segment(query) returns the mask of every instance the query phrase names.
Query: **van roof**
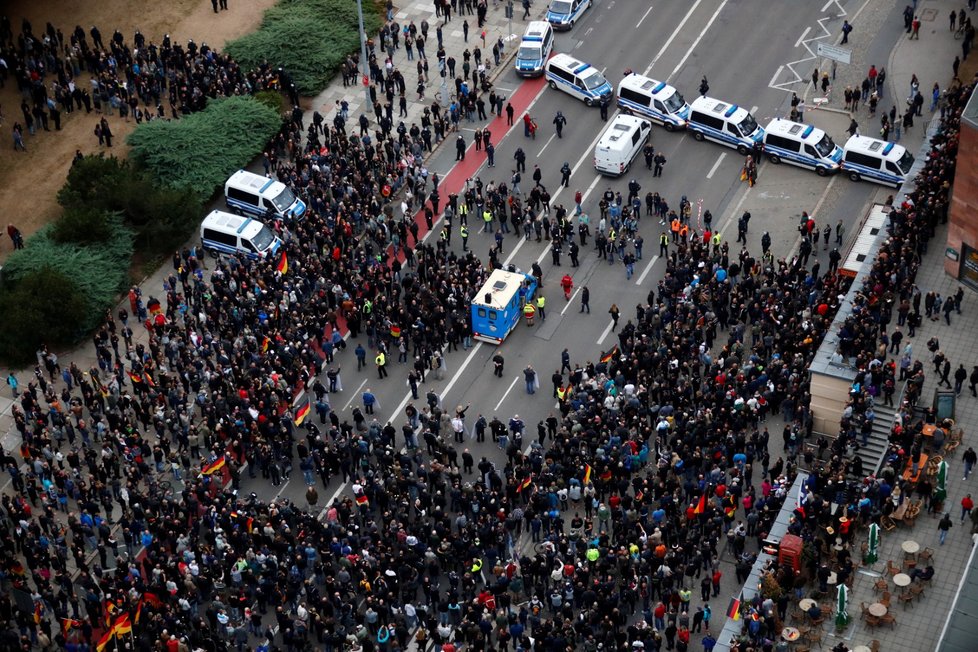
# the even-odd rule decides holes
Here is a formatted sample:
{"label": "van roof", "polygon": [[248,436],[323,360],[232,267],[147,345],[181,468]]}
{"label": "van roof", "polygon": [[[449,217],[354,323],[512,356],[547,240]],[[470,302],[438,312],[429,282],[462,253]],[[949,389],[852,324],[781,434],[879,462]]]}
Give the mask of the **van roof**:
{"label": "van roof", "polygon": [[238,170],[229,178],[228,183],[239,187],[246,188],[258,193],[264,192],[278,182],[273,179],[244,170]]}
{"label": "van roof", "polygon": [[605,130],[602,134],[597,146],[598,148],[607,149],[620,149],[624,146],[631,144],[630,138],[633,131],[640,128],[643,123],[652,126],[650,122],[632,115],[618,114]]}
{"label": "van roof", "polygon": [[584,63],[565,53],[559,53],[550,58],[549,63],[552,65],[557,65],[575,72],[588,68],[589,64]]}
{"label": "van roof", "polygon": [[668,84],[636,73],[633,73],[623,78],[620,86],[644,91],[654,97],[660,95],[670,95],[677,90]]}
{"label": "van roof", "polygon": [[542,41],[547,29],[552,29],[549,22],[541,21],[531,21],[528,25],[523,37],[523,41]]}
{"label": "van roof", "polygon": [[713,114],[717,116],[737,122],[748,114],[747,110],[740,107],[736,104],[704,96],[695,99],[691,105],[691,110],[700,112]]}
{"label": "van roof", "polygon": [[237,215],[217,210],[212,210],[205,218],[203,222],[203,227],[217,229],[228,233],[232,232],[243,236],[249,238],[259,232],[265,226],[260,222],[252,218]]}
{"label": "van roof", "polygon": [[853,136],[845,143],[845,149],[873,155],[881,156],[886,159],[895,161],[900,159],[906,150],[903,146],[885,141],[865,136]]}
{"label": "van roof", "polygon": [[[473,298],[473,303],[495,309],[500,310],[504,309],[518,292],[521,285],[527,278],[521,273],[510,272],[503,270],[494,270],[480,290]],[[491,301],[485,302],[487,293]]]}
{"label": "van roof", "polygon": [[765,133],[796,138],[802,141],[808,140],[817,142],[823,137],[824,132],[814,126],[785,119],[775,118],[766,126]]}

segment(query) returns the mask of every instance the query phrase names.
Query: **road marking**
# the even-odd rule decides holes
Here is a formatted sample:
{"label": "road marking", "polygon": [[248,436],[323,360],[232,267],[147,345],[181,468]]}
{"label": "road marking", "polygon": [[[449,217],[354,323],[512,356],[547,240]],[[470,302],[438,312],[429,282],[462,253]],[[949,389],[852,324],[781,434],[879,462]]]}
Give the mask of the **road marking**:
{"label": "road marking", "polygon": [[691,45],[673,71],[669,76],[667,80],[673,77],[684,65],[687,60],[715,21],[726,4],[727,4],[728,0],[723,0],[706,25]]}
{"label": "road marking", "polygon": [[541,149],[538,153],[537,155],[538,159],[542,155],[544,151],[549,145],[556,136],[556,133],[553,133],[546,143]]}
{"label": "road marking", "polygon": [[586,36],[587,36],[593,31],[593,27],[590,27],[586,30],[585,35]]}
{"label": "road marking", "polygon": [[694,4],[692,5],[683,19],[671,34],[660,50],[652,60],[643,73],[647,77],[652,68],[668,49],[676,37],[682,30],[686,23],[701,3],[703,0],[696,0]]}
{"label": "road marking", "polygon": [[351,396],[349,401],[345,404],[343,408],[344,413],[350,406],[366,383],[367,379],[365,378]]}
{"label": "road marking", "polygon": [[710,170],[706,176],[706,179],[712,179],[716,171],[721,164],[727,153],[721,153],[717,160]]}
{"label": "road marking", "polygon": [[520,237],[519,233],[516,233],[517,238],[518,236],[519,241],[505,260],[503,264],[504,267],[508,265],[516,254],[522,247],[527,241],[527,239],[523,237]]}
{"label": "road marking", "polygon": [[600,337],[596,342],[599,345],[601,345],[611,331],[614,325],[614,320],[611,320],[605,329]]}
{"label": "road marking", "polygon": [[457,371],[441,394],[442,401],[444,401],[445,397],[452,389],[477,352],[481,349],[483,342],[478,341]]}
{"label": "road marking", "polygon": [[743,204],[752,191],[752,187],[748,186],[738,202],[734,208],[727,217],[726,221],[718,232],[723,233],[727,232],[727,228],[733,220],[735,215],[739,212]]}
{"label": "road marking", "polygon": [[650,5],[648,9],[637,24],[636,28],[640,27],[651,11],[652,11],[653,7]]}
{"label": "road marking", "polygon": [[[836,174],[832,178],[828,183],[825,188],[814,207],[810,213],[811,218],[815,218],[819,211],[834,183],[838,179],[840,175]],[[801,237],[799,234],[787,256],[788,261],[796,254],[800,247]],[[818,239],[814,238],[819,234],[815,233],[813,236],[813,243],[812,254],[817,258],[818,252]]]}
{"label": "road marking", "polygon": [[655,263],[660,257],[659,255],[654,255],[651,259],[645,269],[636,281],[636,285],[641,285],[644,281],[650,272]]}
{"label": "road marking", "polygon": [[770,82],[769,83],[769,87],[776,87],[775,83],[778,79],[786,66],[781,65],[774,74]]}
{"label": "road marking", "polygon": [[754,113],[758,110],[759,106],[755,105],[750,109],[750,113],[752,114]]}
{"label": "road marking", "polygon": [[504,91],[510,93],[514,92],[514,89],[510,88],[501,87],[497,86],[495,90]]}
{"label": "road marking", "polygon": [[573,303],[579,291],[580,291],[580,287],[573,292],[570,298],[564,308],[559,314],[564,315],[567,310]]}
{"label": "road marking", "polygon": [[[805,38],[811,30],[811,26],[808,26],[802,33],[797,40],[794,46],[796,48],[800,46]],[[824,13],[824,8],[823,11]]]}
{"label": "road marking", "polygon": [[511,383],[508,388],[493,410],[498,412],[499,408],[515,385],[520,378],[520,376],[516,376]]}

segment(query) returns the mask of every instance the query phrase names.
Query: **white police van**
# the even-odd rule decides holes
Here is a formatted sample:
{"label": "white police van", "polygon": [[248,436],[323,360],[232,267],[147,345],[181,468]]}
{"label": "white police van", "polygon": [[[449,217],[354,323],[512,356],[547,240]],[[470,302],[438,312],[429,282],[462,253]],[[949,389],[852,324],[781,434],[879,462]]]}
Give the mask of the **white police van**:
{"label": "white police van", "polygon": [[689,105],[675,88],[665,83],[632,72],[619,83],[617,104],[622,110],[639,114],[663,125],[667,131],[684,128],[690,111]]}
{"label": "white police van", "polygon": [[914,163],[914,157],[903,146],[885,141],[864,136],[854,135],[843,146],[842,169],[852,181],[868,180],[898,188],[904,183]]}
{"label": "white police van", "polygon": [[770,121],[764,131],[764,151],[772,163],[777,164],[783,162],[815,170],[821,177],[840,171],[843,150],[823,131],[813,126],[784,119],[777,118]]}
{"label": "white police van", "polygon": [[550,23],[543,21],[532,21],[528,25],[518,49],[514,66],[518,75],[522,77],[535,77],[543,74],[544,65],[552,51],[554,43],[554,32]]}
{"label": "white police van", "polygon": [[547,21],[559,30],[570,30],[574,25],[582,16],[584,12],[591,7],[592,0],[552,0],[548,9],[546,17]]}
{"label": "white police van", "polygon": [[611,100],[613,90],[611,85],[599,70],[566,54],[560,53],[550,58],[545,67],[545,72],[549,85],[553,89],[559,89],[585,102],[586,106],[594,106],[604,100]]}
{"label": "white police van", "polygon": [[735,104],[704,96],[700,96],[691,103],[686,129],[692,132],[695,139],[701,141],[708,139],[738,150],[742,155],[747,155],[764,138],[764,131],[749,112]]}
{"label": "white police van", "polygon": [[247,213],[260,217],[272,216],[290,219],[299,219],[305,214],[306,206],[286,185],[278,181],[244,170],[238,170],[225,183],[225,198],[228,209],[234,213],[243,214]]}
{"label": "white police van", "polygon": [[223,254],[230,255],[244,254],[249,258],[257,260],[266,259],[274,255],[283,244],[281,239],[276,236],[274,232],[261,222],[253,218],[214,210],[204,218],[200,231],[202,247],[215,256]]}
{"label": "white police van", "polygon": [[627,172],[633,159],[643,148],[648,138],[651,128],[651,122],[645,119],[634,116],[620,114],[615,117],[602,134],[595,147],[594,158],[594,167],[599,173],[611,176],[618,176]]}

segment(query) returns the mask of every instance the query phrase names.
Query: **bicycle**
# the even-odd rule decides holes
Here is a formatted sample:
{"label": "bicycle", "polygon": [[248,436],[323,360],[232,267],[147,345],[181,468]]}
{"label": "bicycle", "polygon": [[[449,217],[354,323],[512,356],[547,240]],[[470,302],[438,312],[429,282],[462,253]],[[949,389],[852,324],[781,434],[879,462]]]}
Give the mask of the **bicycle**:
{"label": "bicycle", "polygon": [[965,34],[966,30],[966,25],[961,23],[954,32],[954,39],[959,40],[963,38]]}

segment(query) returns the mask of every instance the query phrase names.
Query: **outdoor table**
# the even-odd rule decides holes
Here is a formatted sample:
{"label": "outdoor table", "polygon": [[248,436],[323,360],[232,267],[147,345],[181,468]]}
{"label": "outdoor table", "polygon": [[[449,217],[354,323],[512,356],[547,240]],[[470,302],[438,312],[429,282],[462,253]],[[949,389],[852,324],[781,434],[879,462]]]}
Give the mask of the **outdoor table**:
{"label": "outdoor table", "polygon": [[910,500],[904,500],[894,511],[889,517],[895,521],[901,521],[904,517],[910,504]]}
{"label": "outdoor table", "polygon": [[917,474],[912,474],[913,464],[910,459],[907,460],[907,464],[902,476],[905,481],[917,482],[920,478],[921,474],[926,470],[929,456],[925,454],[921,454],[918,466]]}
{"label": "outdoor table", "polygon": [[860,645],[853,648],[852,648],[851,652],[871,652],[871,650],[868,646],[862,645]]}
{"label": "outdoor table", "polygon": [[801,634],[797,628],[793,627],[786,627],[782,630],[781,635],[784,640],[789,642],[793,642],[799,639]]}
{"label": "outdoor table", "polygon": [[893,581],[896,586],[901,587],[905,587],[911,584],[912,580],[910,576],[904,573],[898,573],[893,577]]}
{"label": "outdoor table", "polygon": [[888,610],[884,604],[880,603],[872,603],[868,608],[869,614],[877,618],[881,618],[887,614]]}
{"label": "outdoor table", "polygon": [[921,434],[926,437],[932,437],[935,433],[937,429],[937,426],[933,424],[925,424],[922,429]]}
{"label": "outdoor table", "polygon": [[915,541],[911,540],[907,540],[902,543],[901,548],[905,554],[909,556],[913,556],[917,554],[920,549],[920,545]]}
{"label": "outdoor table", "polygon": [[803,599],[799,602],[799,606],[803,612],[808,612],[815,603],[816,605],[816,601],[810,598],[805,598],[807,599]]}

